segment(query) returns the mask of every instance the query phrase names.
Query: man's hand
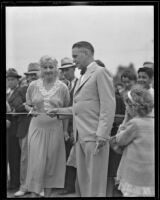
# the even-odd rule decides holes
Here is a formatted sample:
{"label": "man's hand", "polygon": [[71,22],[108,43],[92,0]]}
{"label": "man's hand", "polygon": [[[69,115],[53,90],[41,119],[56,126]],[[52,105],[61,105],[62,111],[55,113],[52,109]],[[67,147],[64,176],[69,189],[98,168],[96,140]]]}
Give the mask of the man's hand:
{"label": "man's hand", "polygon": [[106,143],[106,139],[101,137],[97,137],[96,146],[94,151],[94,155],[96,155],[99,151]]}
{"label": "man's hand", "polygon": [[46,114],[52,118],[56,116],[56,115],[59,111],[59,108],[55,108],[51,110],[48,110]]}

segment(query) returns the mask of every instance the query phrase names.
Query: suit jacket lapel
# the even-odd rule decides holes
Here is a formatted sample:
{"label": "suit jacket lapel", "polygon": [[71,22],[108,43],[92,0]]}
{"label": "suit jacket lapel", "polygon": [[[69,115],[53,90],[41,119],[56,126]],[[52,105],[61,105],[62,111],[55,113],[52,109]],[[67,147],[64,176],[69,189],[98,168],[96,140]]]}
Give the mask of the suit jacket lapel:
{"label": "suit jacket lapel", "polygon": [[89,68],[84,76],[84,78],[82,82],[81,83],[81,78],[78,80],[75,90],[74,94],[78,93],[76,92],[79,91],[80,88],[88,81],[92,74],[95,70],[96,69],[96,65],[93,65],[93,66]]}
{"label": "suit jacket lapel", "polygon": [[69,91],[70,93],[74,91],[76,84],[78,80],[77,77],[74,82],[73,87],[71,87]]}
{"label": "suit jacket lapel", "polygon": [[15,99],[16,95],[15,95],[18,89],[18,86],[13,92],[11,95],[11,96],[8,97],[8,101],[9,103],[13,101]]}
{"label": "suit jacket lapel", "polygon": [[71,91],[74,91],[78,81],[77,77],[74,83],[74,85]]}
{"label": "suit jacket lapel", "polygon": [[74,93],[75,95],[75,93],[79,87],[81,81],[81,77],[80,77],[77,82],[75,87],[73,95]]}

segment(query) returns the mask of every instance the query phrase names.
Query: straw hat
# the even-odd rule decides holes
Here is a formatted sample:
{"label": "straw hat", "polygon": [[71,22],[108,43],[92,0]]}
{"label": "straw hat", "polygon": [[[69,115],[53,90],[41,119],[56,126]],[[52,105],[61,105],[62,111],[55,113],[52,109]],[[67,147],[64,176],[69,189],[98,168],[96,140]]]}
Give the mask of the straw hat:
{"label": "straw hat", "polygon": [[28,71],[23,74],[27,75],[32,74],[37,74],[40,70],[40,65],[37,63],[30,63],[28,66]]}
{"label": "straw hat", "polygon": [[62,59],[61,60],[61,67],[58,68],[61,69],[62,69],[74,67],[76,66],[74,62],[73,64],[73,60],[67,57],[66,57]]}

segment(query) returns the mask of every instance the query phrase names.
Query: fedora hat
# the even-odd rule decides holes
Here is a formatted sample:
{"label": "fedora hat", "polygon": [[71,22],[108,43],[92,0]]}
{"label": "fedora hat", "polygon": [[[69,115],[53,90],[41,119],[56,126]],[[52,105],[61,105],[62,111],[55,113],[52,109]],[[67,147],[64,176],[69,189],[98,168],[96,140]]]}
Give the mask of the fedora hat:
{"label": "fedora hat", "polygon": [[37,63],[30,63],[28,66],[28,71],[23,74],[27,75],[32,74],[37,74],[40,70],[40,65]]}
{"label": "fedora hat", "polygon": [[62,59],[61,60],[61,67],[60,65],[59,69],[62,69],[74,67],[76,66],[74,62],[73,64],[73,60],[67,57],[66,57]]}
{"label": "fedora hat", "polygon": [[23,76],[20,76],[16,70],[17,69],[11,68],[10,67],[6,73],[6,77],[8,78],[9,77],[21,78]]}

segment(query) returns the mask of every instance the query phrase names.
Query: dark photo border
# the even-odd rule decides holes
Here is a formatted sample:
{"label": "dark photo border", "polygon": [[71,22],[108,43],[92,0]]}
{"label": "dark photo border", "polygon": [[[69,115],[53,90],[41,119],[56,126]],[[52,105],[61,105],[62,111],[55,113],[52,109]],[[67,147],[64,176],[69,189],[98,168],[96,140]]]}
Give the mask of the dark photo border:
{"label": "dark photo border", "polygon": [[[6,74],[6,29],[5,19],[6,21],[5,11],[6,7],[37,6],[67,6],[77,6],[81,5],[94,6],[131,6],[135,5],[139,6],[144,5],[142,6],[149,5],[154,6],[154,66],[154,70],[155,104],[155,168],[156,190],[156,197],[148,199],[159,199],[159,144],[159,88],[159,33],[159,8],[160,4],[159,1],[93,1],[89,2],[85,1],[47,1],[1,1],[1,60],[1,66],[0,71],[1,69],[0,77],[1,85],[0,83],[1,91],[0,105],[1,113],[1,124],[0,143],[1,141],[0,148],[0,161],[1,159],[0,166],[1,170],[0,171],[0,199],[7,199],[7,191],[6,184],[7,178],[6,149],[6,124],[5,120],[6,112],[5,107],[6,109],[5,102],[5,88],[6,80],[4,75]],[[121,197],[116,199],[122,199]],[[139,199],[141,198],[136,198]]]}

